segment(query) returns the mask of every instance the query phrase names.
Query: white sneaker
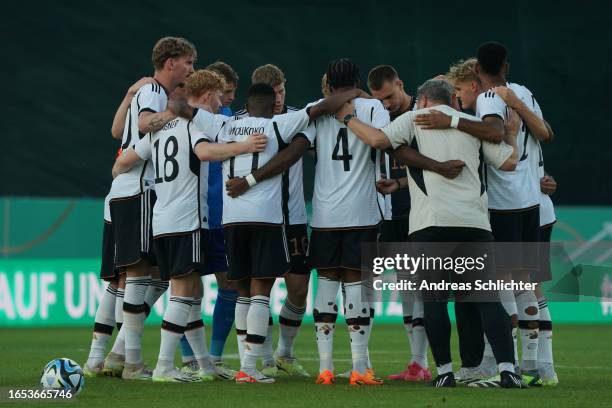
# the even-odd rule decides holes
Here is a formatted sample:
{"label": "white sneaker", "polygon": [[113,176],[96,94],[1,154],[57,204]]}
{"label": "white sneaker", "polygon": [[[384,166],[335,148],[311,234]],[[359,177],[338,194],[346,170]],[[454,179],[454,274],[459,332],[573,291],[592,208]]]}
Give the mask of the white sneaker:
{"label": "white sneaker", "polygon": [[461,367],[454,375],[456,383],[468,384],[477,381],[482,380],[485,378],[482,374],[478,368],[471,368]]}
{"label": "white sneaker", "polygon": [[225,380],[232,380],[236,379],[237,371],[230,368],[222,361],[217,361],[213,363],[217,372],[218,379],[219,378]]}
{"label": "white sneaker", "polygon": [[191,360],[191,361],[184,363],[180,370],[182,372],[189,375],[198,375],[199,370],[199,366],[197,361],[195,360]]}
{"label": "white sneaker", "polygon": [[498,370],[497,363],[494,357],[484,357],[479,368],[479,370],[483,378],[487,378],[495,376],[498,374]]}
{"label": "white sneaker", "polygon": [[272,378],[274,378],[278,377],[278,368],[275,361],[271,359],[271,361],[264,362],[261,372],[264,376]]}
{"label": "white sneaker", "polygon": [[153,371],[152,380],[153,382],[166,383],[189,383],[202,382],[202,380],[199,376],[195,376],[182,372],[175,368],[173,368],[164,372],[161,372],[156,369]]}
{"label": "white sneaker", "polygon": [[125,364],[122,373],[121,378],[124,380],[150,380],[152,376],[152,371],[142,363],[140,364]]}
{"label": "white sneaker", "polygon": [[196,375],[203,381],[206,382],[210,382],[214,381],[217,377],[217,372],[215,368],[210,369],[199,369]]}

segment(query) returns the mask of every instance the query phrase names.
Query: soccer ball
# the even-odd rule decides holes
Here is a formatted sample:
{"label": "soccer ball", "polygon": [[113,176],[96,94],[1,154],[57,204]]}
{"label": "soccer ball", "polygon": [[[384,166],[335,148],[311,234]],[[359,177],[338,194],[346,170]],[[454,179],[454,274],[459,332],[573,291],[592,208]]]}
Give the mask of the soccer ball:
{"label": "soccer ball", "polygon": [[58,358],[47,363],[43,369],[40,382],[44,389],[63,390],[70,390],[73,396],[78,394],[82,389],[84,385],[84,376],[81,367],[73,360],[66,358]]}

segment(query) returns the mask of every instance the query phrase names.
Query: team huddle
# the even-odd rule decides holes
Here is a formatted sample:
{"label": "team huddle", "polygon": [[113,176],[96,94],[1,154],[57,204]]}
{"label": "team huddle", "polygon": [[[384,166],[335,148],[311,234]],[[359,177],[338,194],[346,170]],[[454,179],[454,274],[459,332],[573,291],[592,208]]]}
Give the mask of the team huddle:
{"label": "team huddle", "polygon": [[[370,94],[360,90],[359,68],[345,57],[330,62],[321,82],[322,97],[300,109],[285,105],[285,76],[279,68],[267,63],[253,72],[244,110],[230,111],[239,79],[229,64],[218,62],[196,71],[197,50],[184,38],[166,37],[157,41],[152,54],[154,77],[141,79],[129,88],[116,113],[110,133],[122,143],[113,171],[113,183],[105,200],[101,278],[109,282],[97,310],[90,353],[83,370],[88,377],[101,375],[157,382],[197,382],[221,379],[245,383],[274,383],[277,375],[311,377],[294,354],[294,344],[305,312],[311,271],[316,269],[316,292],[313,314],[320,365],[316,384],[333,384],[338,377],[346,377],[351,385],[381,385],[369,356],[368,347],[375,311],[363,294],[362,244],[376,242],[549,242],[555,215],[549,195],[557,189],[554,179],[544,173],[540,141],[551,141],[554,135],[529,89],[507,81],[507,49],[499,43],[484,43],[475,57],[453,64],[448,73],[422,83],[415,96],[407,94],[396,70],[387,64],[373,68],[366,79]],[[455,387],[457,382],[473,387],[524,388],[530,386],[555,386],[558,382],[552,359],[552,326],[545,298],[538,289],[529,291],[499,291],[494,302],[454,302],[462,367],[453,374],[450,347],[451,329],[445,294],[413,291],[400,292],[411,358],[403,372],[387,376],[392,380],[431,382],[434,387]],[[144,365],[141,351],[144,323],[154,304],[170,288],[170,299],[163,316],[159,356],[153,371]],[[335,373],[332,340],[340,306],[343,310],[350,337],[352,367],[347,373]],[[218,285],[209,350],[202,318],[203,275],[214,274]],[[288,292],[279,316],[279,341],[274,349],[269,295],[277,278],[284,278]],[[315,173],[309,236],[303,184],[303,155],[314,156]],[[223,360],[224,345],[234,325],[237,337],[241,368],[233,371]],[[550,271],[534,274],[527,258],[521,265],[520,279],[541,282],[550,279]],[[438,375],[433,381],[426,358],[431,347]],[[179,346],[184,366],[176,368],[174,360]],[[105,352],[115,327],[119,330],[109,353]],[[498,263],[500,270],[516,268],[502,259]]]}

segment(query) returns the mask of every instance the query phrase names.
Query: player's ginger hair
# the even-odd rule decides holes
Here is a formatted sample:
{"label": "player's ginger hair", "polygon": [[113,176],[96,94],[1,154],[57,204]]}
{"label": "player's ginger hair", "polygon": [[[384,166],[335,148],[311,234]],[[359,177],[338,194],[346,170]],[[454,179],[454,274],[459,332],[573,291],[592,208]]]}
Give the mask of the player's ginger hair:
{"label": "player's ginger hair", "polygon": [[194,45],[183,37],[164,37],[158,40],[153,49],[152,54],[152,62],[155,70],[162,70],[166,61],[170,58],[177,58],[183,56],[192,56],[194,59],[194,63],[197,58],[197,51]]}
{"label": "player's ginger hair", "polygon": [[449,71],[445,76],[447,80],[454,84],[457,82],[467,82],[474,81],[480,83],[479,77],[476,73],[475,68],[477,62],[476,58],[470,58],[466,60],[461,60],[454,64],[450,66]]}
{"label": "player's ginger hair", "polygon": [[252,74],[251,79],[253,84],[260,83],[264,83],[269,85],[273,87],[286,83],[285,77],[283,72],[280,68],[275,65],[271,64],[266,64],[255,69]]}
{"label": "player's ginger hair", "polygon": [[188,76],[185,82],[185,85],[190,95],[197,97],[208,91],[215,90],[223,91],[226,87],[226,82],[222,75],[210,69],[201,69]]}

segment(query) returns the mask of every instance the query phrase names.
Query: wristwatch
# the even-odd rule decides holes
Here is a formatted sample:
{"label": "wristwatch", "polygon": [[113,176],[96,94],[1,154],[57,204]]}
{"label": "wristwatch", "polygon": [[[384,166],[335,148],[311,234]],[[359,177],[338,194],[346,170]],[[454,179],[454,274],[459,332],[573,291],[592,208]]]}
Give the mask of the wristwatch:
{"label": "wristwatch", "polygon": [[351,114],[347,114],[343,119],[343,121],[344,125],[348,127],[348,122],[355,116]]}

